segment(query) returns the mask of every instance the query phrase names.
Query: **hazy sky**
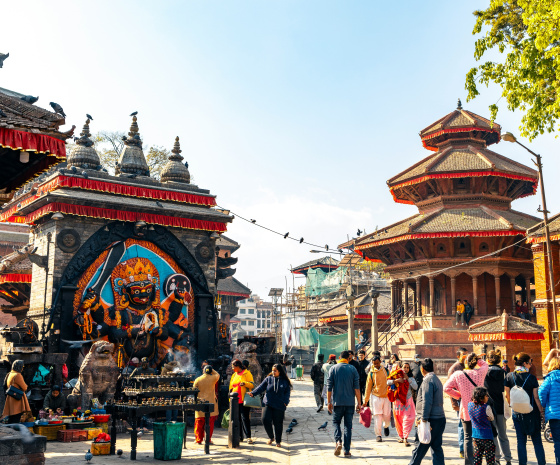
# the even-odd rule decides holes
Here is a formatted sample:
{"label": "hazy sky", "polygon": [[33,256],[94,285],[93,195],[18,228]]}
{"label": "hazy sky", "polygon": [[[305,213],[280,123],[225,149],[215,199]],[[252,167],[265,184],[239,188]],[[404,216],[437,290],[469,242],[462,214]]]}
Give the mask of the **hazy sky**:
{"label": "hazy sky", "polygon": [[[218,204],[267,226],[317,244],[337,245],[363,228],[368,232],[416,213],[415,207],[393,203],[385,181],[429,154],[422,146],[417,132],[456,108],[457,97],[462,99],[465,108],[488,117],[488,106],[499,99],[499,88],[486,89],[474,102],[466,103],[465,74],[474,63],[473,9],[487,6],[488,0],[405,2],[304,0],[218,1],[73,1],[4,1],[0,52],[11,54],[0,71],[0,87],[41,97],[38,104],[47,108],[50,101],[60,102],[67,114],[67,122],[81,127],[88,112],[94,117],[91,129],[128,131],[131,111],[138,111],[139,129],[145,143],[170,147],[178,134],[195,183],[217,195]],[[227,235],[241,243],[236,277],[262,296],[272,287],[292,286],[289,267],[318,257],[308,246],[284,239],[237,219],[230,225]],[[555,136],[542,136],[531,147],[543,155],[549,211],[560,212],[560,183],[554,182],[560,167]],[[492,149],[517,161],[532,165],[526,151],[503,141]],[[517,133],[521,114],[508,112],[504,105],[496,120],[504,129]],[[533,196],[514,202],[515,209],[536,215],[541,196]]]}

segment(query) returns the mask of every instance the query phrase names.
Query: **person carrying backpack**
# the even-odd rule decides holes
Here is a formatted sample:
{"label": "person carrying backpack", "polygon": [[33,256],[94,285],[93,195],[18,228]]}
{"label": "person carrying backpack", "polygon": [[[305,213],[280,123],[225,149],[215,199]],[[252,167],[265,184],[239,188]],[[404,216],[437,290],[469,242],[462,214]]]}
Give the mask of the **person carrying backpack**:
{"label": "person carrying backpack", "polygon": [[538,465],[546,465],[545,453],[542,442],[541,427],[541,417],[543,413],[543,409],[539,399],[538,392],[539,385],[536,377],[528,372],[532,365],[532,360],[529,354],[521,352],[514,358],[515,370],[507,375],[505,381],[505,388],[506,400],[513,410],[512,416],[517,439],[517,448],[519,465],[527,465],[527,437],[531,437]]}

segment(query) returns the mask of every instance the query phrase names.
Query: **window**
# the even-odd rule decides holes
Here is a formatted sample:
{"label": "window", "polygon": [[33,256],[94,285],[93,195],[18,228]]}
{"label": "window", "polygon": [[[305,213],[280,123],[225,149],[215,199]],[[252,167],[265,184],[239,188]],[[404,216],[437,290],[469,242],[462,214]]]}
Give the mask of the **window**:
{"label": "window", "polygon": [[248,334],[250,336],[254,336],[254,334],[255,336],[254,331],[249,331]]}
{"label": "window", "polygon": [[252,308],[251,308],[249,309],[248,310],[248,314],[254,314],[255,312],[256,311]]}
{"label": "window", "polygon": [[260,320],[261,316],[261,312],[259,309],[257,312],[257,318],[259,318]]}
{"label": "window", "polygon": [[271,322],[269,321],[267,321],[267,328],[270,329],[271,327]]}
{"label": "window", "polygon": [[255,321],[253,320],[251,320],[247,322],[248,326],[255,326]]}
{"label": "window", "polygon": [[241,321],[240,325],[241,323],[241,326],[245,326],[247,322],[245,321]]}
{"label": "window", "polygon": [[246,314],[246,310],[244,309],[240,309],[239,313],[242,314]]}
{"label": "window", "polygon": [[437,253],[445,253],[446,251],[445,245],[441,243],[440,242],[437,246]]}
{"label": "window", "polygon": [[257,328],[259,328],[260,330],[261,326],[261,320],[258,320],[257,323]]}
{"label": "window", "polygon": [[480,244],[479,249],[480,252],[488,252],[489,248],[487,243],[484,242]]}

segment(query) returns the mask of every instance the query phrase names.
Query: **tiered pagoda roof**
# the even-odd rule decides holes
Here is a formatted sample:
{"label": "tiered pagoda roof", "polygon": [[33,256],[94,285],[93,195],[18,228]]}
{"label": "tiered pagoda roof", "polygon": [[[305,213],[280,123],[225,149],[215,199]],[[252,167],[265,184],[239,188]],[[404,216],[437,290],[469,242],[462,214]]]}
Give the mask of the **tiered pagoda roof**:
{"label": "tiered pagoda roof", "polygon": [[339,261],[329,256],[310,261],[298,266],[292,268],[291,272],[295,274],[300,274],[307,275],[307,271],[310,269],[320,269],[326,272],[333,271],[337,269],[339,265]]}

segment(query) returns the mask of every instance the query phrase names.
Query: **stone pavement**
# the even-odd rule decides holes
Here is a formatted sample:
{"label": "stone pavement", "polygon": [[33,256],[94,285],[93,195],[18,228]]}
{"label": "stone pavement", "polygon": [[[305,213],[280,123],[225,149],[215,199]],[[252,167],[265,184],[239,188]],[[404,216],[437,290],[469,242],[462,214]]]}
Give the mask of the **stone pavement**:
{"label": "stone pavement", "polygon": [[[334,447],[332,417],[325,412],[317,413],[313,393],[311,381],[295,381],[290,404],[286,414],[285,429],[292,418],[296,418],[300,424],[288,435],[284,433],[282,449],[266,445],[267,438],[262,426],[253,427],[254,446],[243,443],[239,450],[227,449],[227,431],[217,427],[214,433],[210,456],[204,454],[203,447],[193,443],[193,430],[189,427],[187,446],[182,455],[182,461],[189,461],[194,464],[237,464],[241,463],[260,464],[280,463],[294,465],[331,465],[346,460],[356,460],[360,463],[382,465],[404,465],[409,463],[413,447],[405,447],[397,442],[395,429],[391,429],[391,435],[381,443],[376,443],[373,428],[367,429],[360,425],[356,414],[353,428],[352,459],[333,456]],[[73,465],[83,462],[85,453],[89,447],[87,442],[69,443],[48,442],[45,455],[47,464]],[[447,464],[461,465],[465,462],[459,457],[457,443],[457,419],[446,397],[445,402],[447,424],[444,436],[444,452]],[[92,459],[92,465],[98,464],[129,463],[130,435],[120,434],[117,441],[117,448],[124,451],[123,459],[116,456],[97,456]],[[137,463],[162,463],[153,458],[152,434],[148,434],[138,439]],[[517,459],[515,434],[511,419],[508,423],[508,430],[515,464]],[[554,463],[553,446],[545,441],[544,446],[548,463]],[[537,464],[530,440],[528,446],[530,464]],[[327,431],[318,431],[317,427],[328,420]],[[429,452],[423,463],[432,463]]]}

